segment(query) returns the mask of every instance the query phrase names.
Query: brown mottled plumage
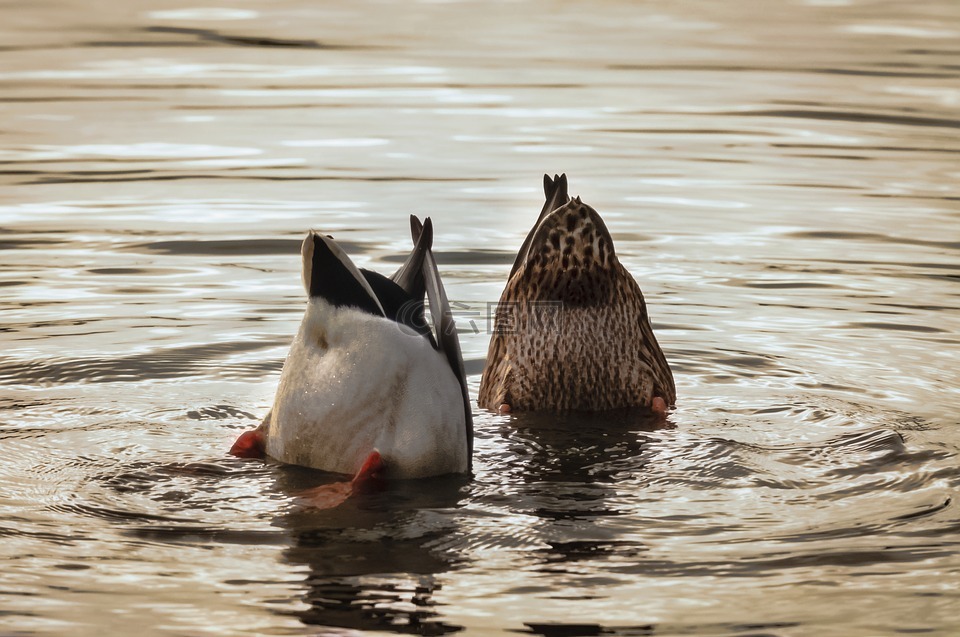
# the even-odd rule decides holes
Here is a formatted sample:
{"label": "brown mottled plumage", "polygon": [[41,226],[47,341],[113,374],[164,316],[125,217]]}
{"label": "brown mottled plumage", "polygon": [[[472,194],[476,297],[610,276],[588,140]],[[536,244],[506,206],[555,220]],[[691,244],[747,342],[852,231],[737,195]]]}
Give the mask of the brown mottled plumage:
{"label": "brown mottled plumage", "polygon": [[504,403],[514,410],[595,411],[638,406],[649,407],[656,396],[672,406],[677,398],[672,373],[652,331],[640,286],[617,259],[611,237],[598,213],[579,199],[568,198],[566,176],[544,177],[545,202],[540,218],[523,243],[498,306],[494,332],[490,343],[478,401],[481,407],[495,410]]}

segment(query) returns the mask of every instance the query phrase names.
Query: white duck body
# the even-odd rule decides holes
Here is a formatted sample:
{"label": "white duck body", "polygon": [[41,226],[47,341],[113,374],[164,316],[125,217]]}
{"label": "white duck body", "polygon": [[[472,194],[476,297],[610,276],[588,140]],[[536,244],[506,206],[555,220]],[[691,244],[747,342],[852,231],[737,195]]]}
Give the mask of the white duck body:
{"label": "white duck body", "polygon": [[[472,418],[459,344],[449,307],[432,252],[432,223],[410,218],[415,246],[407,261],[391,279],[369,271],[361,272],[332,238],[311,232],[302,244],[303,280],[309,299],[302,323],[285,361],[272,410],[260,427],[265,454],[281,462],[354,475],[375,450],[382,458],[387,478],[417,478],[469,471],[472,448]],[[435,321],[436,339],[423,318],[424,295],[429,302]]]}
{"label": "white duck body", "polygon": [[348,474],[356,473],[372,450],[377,449],[386,461],[389,477],[414,478],[468,471],[466,431],[460,385],[443,354],[435,349],[427,338],[391,320],[348,307],[336,307],[321,298],[312,298],[285,362],[266,435],[266,454],[283,462]]}

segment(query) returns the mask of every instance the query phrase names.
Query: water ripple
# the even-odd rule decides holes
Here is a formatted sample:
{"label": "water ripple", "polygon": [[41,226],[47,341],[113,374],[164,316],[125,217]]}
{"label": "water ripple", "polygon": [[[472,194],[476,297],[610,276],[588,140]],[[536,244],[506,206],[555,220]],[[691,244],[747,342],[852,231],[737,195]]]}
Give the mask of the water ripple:
{"label": "water ripple", "polygon": [[286,344],[287,340],[258,342],[237,341],[208,345],[168,348],[160,351],[109,358],[22,360],[0,360],[0,379],[11,385],[37,385],[124,382],[148,382],[154,380],[187,380],[194,377],[214,377],[257,380],[266,374],[279,371],[283,360],[254,360],[225,364],[225,359],[237,354],[262,350]]}
{"label": "water ripple", "polygon": [[[955,7],[947,0],[869,5],[817,0],[779,4],[773,19],[749,3],[600,4],[590,10],[533,0],[493,11],[478,3],[244,3],[242,8],[115,6],[91,19],[91,6],[68,1],[20,4],[1,25],[3,131],[0,152],[0,310],[0,438],[1,634],[80,634],[134,628],[145,635],[358,633],[596,635],[749,635],[955,633],[960,522],[956,405],[960,394],[956,156],[958,51],[949,44]],[[537,175],[566,170],[576,193],[604,213],[622,260],[643,288],[655,328],[676,376],[680,401],[664,423],[638,414],[501,416],[477,410],[473,479],[391,484],[326,511],[297,506],[297,493],[344,477],[226,454],[239,432],[255,428],[269,408],[284,355],[303,308],[298,242],[311,226],[330,232],[363,264],[388,273],[410,247],[405,218],[411,211],[434,217],[443,282],[454,300],[474,395],[490,337],[478,316],[499,295],[514,254],[542,203]]]}
{"label": "water ripple", "polygon": [[[316,50],[359,50],[380,48],[367,45],[345,44],[334,44],[307,39],[299,40],[263,36],[227,34],[217,30],[209,29],[163,26],[153,26],[142,29],[142,33],[189,36],[190,40],[178,41],[184,45],[194,42],[246,47],[285,48]],[[100,42],[92,45],[96,46],[156,46],[155,42],[139,40],[131,42]]]}

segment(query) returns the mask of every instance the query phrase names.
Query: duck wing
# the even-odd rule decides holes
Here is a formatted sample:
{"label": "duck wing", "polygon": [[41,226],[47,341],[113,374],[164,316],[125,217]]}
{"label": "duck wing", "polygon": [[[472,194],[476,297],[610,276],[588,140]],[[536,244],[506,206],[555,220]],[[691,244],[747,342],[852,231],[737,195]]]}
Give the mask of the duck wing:
{"label": "duck wing", "polygon": [[[332,237],[311,231],[302,247],[304,284],[310,297],[321,297],[335,306],[351,306],[378,316],[383,316],[405,326],[422,335],[430,335],[430,328],[424,317],[424,278],[421,271],[417,277],[407,273],[401,278],[415,289],[419,286],[419,295],[411,294],[401,285],[376,272],[357,267]],[[423,236],[398,274],[409,270],[408,266],[422,268],[424,255],[432,243],[432,227]]]}
{"label": "duck wing", "polygon": [[353,263],[332,237],[311,231],[302,244],[301,251],[303,262],[303,270],[302,275],[305,288],[311,298],[322,298],[336,307],[353,307],[377,316],[385,316],[384,307],[368,280]]}
{"label": "duck wing", "polygon": [[[436,333],[436,346],[446,357],[450,366],[460,385],[463,402],[465,421],[468,457],[468,468],[472,470],[473,440],[473,431],[472,410],[466,380],[461,349],[455,323],[432,250],[427,248],[424,256],[422,269],[425,282],[426,294]],[[423,233],[432,231],[431,219],[425,218],[423,225],[416,216],[411,215],[411,232],[415,243],[418,243]]]}
{"label": "duck wing", "polygon": [[570,198],[568,194],[566,174],[556,175],[552,179],[545,173],[544,182],[545,203],[537,220],[529,232],[520,248],[516,259],[510,273],[509,280],[520,266],[526,259],[529,245],[541,222],[546,215],[569,202]]}

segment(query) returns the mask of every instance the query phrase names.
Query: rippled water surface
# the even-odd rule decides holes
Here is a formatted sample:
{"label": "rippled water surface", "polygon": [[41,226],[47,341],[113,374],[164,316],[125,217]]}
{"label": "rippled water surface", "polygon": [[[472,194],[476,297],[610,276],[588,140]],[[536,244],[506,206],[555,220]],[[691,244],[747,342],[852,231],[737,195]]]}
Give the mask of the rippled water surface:
{"label": "rippled water surface", "polygon": [[[903,3],[850,0],[751,2],[334,2],[137,3],[52,1],[0,3],[0,449],[0,633],[29,635],[280,635],[354,633],[593,635],[960,635],[960,431],[960,4],[950,0]],[[433,217],[440,263],[458,318],[474,397],[487,346],[486,304],[497,299],[518,246],[540,208],[542,173],[567,172],[572,191],[603,213],[623,260],[644,289],[657,332],[677,379],[679,401],[666,426],[619,418],[500,417],[476,410],[475,479],[398,484],[324,512],[298,509],[292,494],[331,479],[327,474],[225,456],[231,440],[265,415],[303,306],[297,246],[308,227],[334,233],[361,265],[391,272],[408,246],[407,214]]]}

